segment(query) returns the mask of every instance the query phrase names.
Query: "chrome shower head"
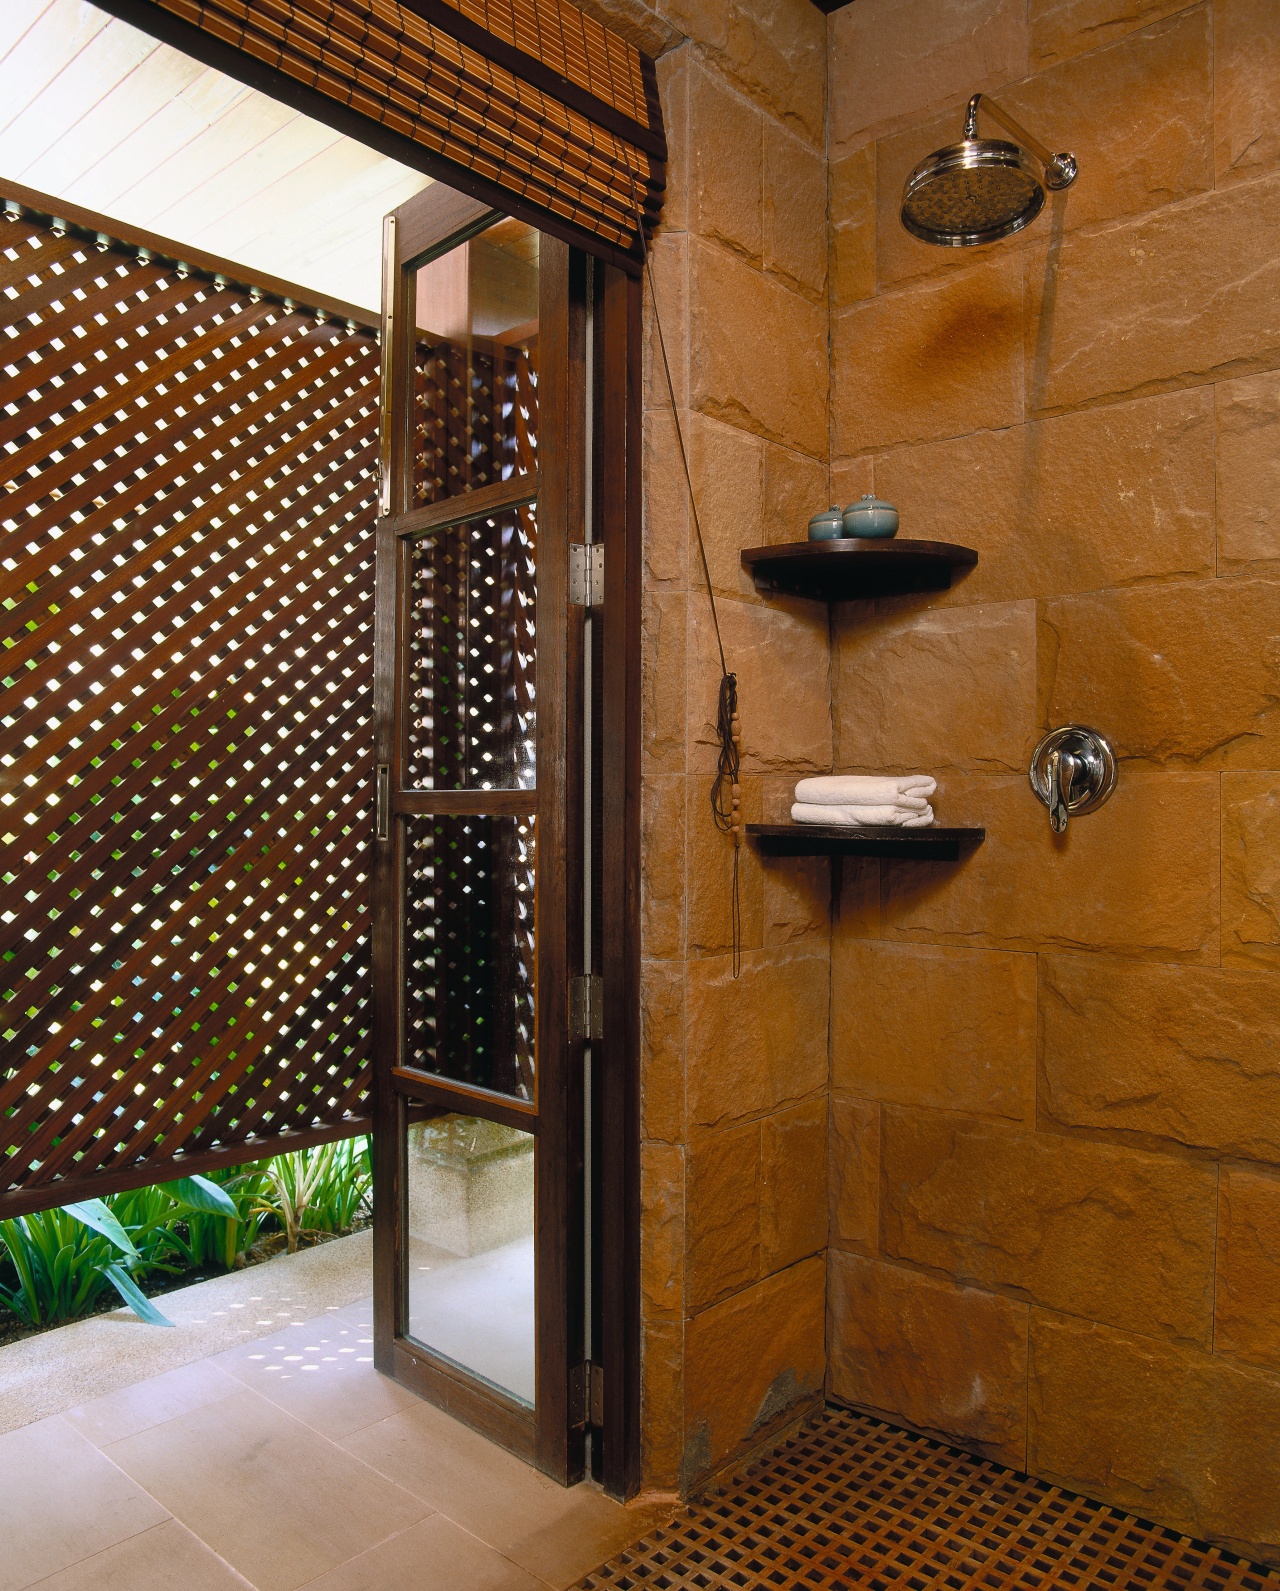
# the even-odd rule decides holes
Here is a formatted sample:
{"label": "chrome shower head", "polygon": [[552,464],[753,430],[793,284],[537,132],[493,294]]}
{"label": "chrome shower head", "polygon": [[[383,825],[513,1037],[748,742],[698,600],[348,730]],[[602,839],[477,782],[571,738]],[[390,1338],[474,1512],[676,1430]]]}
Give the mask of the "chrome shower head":
{"label": "chrome shower head", "polygon": [[[1078,169],[1072,154],[1052,154],[985,96],[976,93],[969,102],[962,141],[934,152],[915,167],[904,188],[901,217],[905,229],[924,242],[959,248],[996,241],[1028,226],[1044,207],[1045,189],[1065,189],[1075,178]],[[979,103],[1021,143],[977,138],[977,112]]]}

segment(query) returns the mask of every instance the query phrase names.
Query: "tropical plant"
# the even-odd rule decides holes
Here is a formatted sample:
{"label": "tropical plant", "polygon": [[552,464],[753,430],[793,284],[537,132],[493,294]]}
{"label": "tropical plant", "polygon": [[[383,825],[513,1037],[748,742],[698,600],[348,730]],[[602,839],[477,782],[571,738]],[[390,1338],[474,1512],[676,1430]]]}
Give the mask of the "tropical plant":
{"label": "tropical plant", "polygon": [[288,1252],[296,1252],[300,1237],[349,1231],[355,1221],[371,1204],[372,1182],[369,1141],[368,1137],[338,1141],[278,1156],[260,1166],[267,1185],[258,1208],[262,1213],[276,1216],[285,1232]]}
{"label": "tropical plant", "polygon": [[233,1216],[209,1212],[193,1212],[186,1217],[185,1226],[190,1263],[196,1267],[219,1265],[229,1271],[242,1264],[248,1251],[257,1240],[265,1224],[270,1224],[271,1217],[265,1202],[267,1178],[259,1168],[250,1166],[210,1173],[212,1178],[231,1202],[237,1213]]}

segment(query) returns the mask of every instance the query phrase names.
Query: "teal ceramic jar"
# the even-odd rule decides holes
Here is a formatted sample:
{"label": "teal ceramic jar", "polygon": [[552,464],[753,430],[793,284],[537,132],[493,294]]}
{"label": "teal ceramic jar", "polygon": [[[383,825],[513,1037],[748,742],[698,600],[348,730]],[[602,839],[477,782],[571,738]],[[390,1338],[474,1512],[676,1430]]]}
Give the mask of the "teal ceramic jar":
{"label": "teal ceramic jar", "polygon": [[838,506],[833,505],[828,509],[814,515],[808,523],[808,538],[813,541],[820,541],[840,538],[845,533],[843,517]]}
{"label": "teal ceramic jar", "polygon": [[847,537],[868,538],[890,538],[896,535],[899,525],[898,511],[892,504],[882,500],[869,493],[864,495],[859,501],[845,508],[842,518],[842,534]]}

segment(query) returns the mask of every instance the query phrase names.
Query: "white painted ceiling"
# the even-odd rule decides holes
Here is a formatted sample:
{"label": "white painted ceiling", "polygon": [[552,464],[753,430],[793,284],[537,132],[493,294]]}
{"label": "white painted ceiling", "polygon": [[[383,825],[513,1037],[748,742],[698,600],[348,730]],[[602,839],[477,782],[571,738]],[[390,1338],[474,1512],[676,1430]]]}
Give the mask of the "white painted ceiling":
{"label": "white painted ceiling", "polygon": [[83,0],[0,0],[0,176],[292,283],[374,310],[379,307],[381,222],[384,214],[427,185],[429,179],[185,56]]}

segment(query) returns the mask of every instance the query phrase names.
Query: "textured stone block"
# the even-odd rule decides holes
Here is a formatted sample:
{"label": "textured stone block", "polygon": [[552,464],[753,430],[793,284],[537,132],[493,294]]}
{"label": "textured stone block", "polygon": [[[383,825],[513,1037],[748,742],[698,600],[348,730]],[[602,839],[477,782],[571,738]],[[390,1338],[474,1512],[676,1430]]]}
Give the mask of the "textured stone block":
{"label": "textured stone block", "polygon": [[[643,351],[644,403],[645,409],[668,408],[671,400],[667,380],[668,370],[678,405],[683,409],[688,405],[688,304],[689,234],[659,229],[651,242],[648,267],[644,282],[644,347]],[[653,312],[655,298],[661,322],[662,340],[658,335],[658,320]],[[663,365],[661,341],[665,340],[667,364]]]}
{"label": "textured stone block", "polygon": [[851,306],[836,318],[832,327],[833,367],[837,374],[833,396],[833,451],[838,454],[963,434],[979,429],[1009,426],[1023,418],[1023,288],[1020,256],[1015,252],[989,255],[978,263]]}
{"label": "textured stone block", "polygon": [[829,1252],[829,1394],[834,1401],[853,1405],[1019,1469],[1025,1467],[1025,1433],[1027,1308],[1023,1304],[860,1256],[833,1250]]}
{"label": "textured stone block", "polygon": [[870,142],[831,162],[829,182],[831,302],[834,309],[872,296],[876,289],[877,212],[876,207],[876,144]]}
{"label": "textured stone block", "polygon": [[919,118],[920,113],[949,104],[962,104],[975,89],[993,89],[1023,75],[1027,69],[1026,7],[1011,0],[954,0],[943,6],[928,0],[858,0],[858,4],[835,11],[830,27],[830,138],[833,151],[850,142],[861,142],[867,133]]}
{"label": "textured stone block", "polygon": [[1222,779],[1222,852],[1223,932],[1222,958],[1225,964],[1280,966],[1280,772],[1223,774]]}
{"label": "textured stone block", "polygon": [[[1066,229],[1140,213],[1213,187],[1211,60],[1210,18],[1206,9],[1198,9],[1135,32],[1083,59],[1073,59],[999,91],[998,103],[1057,149],[1073,152],[1085,177],[1060,196],[1049,195],[1047,207],[1056,228]],[[897,221],[903,185],[916,163],[934,150],[960,138],[961,119],[953,112],[879,141],[877,273],[881,285],[954,266],[966,251],[942,249],[913,239]],[[980,112],[980,132],[1000,138],[1007,135]],[[1117,103],[1126,106],[1122,118],[1113,113]]]}
{"label": "textured stone block", "polygon": [[827,455],[827,309],[756,270],[726,249],[694,240],[690,256],[690,366],[692,373],[692,406],[705,414],[822,459]]}
{"label": "textured stone block", "polygon": [[684,953],[686,881],[685,850],[685,803],[686,781],[683,775],[651,775],[643,784],[641,799],[641,817],[643,857],[641,904],[641,939],[643,956],[651,959],[674,958]]}
{"label": "textured stone block", "polygon": [[1280,1380],[1205,1353],[1079,1321],[1053,1318],[1032,1310],[1027,1468],[1033,1473],[1195,1536],[1222,1544],[1251,1557],[1280,1564]]}
{"label": "textured stone block", "polygon": [[[778,604],[719,602],[718,610],[727,666],[737,674],[744,772],[784,772],[799,777],[809,772],[828,771],[833,763],[829,681],[830,654],[828,605],[809,601]],[[721,667],[706,596],[691,594],[689,602],[689,697],[687,705],[690,773],[714,773],[719,746],[716,724]]]}
{"label": "textured stone block", "polygon": [[[698,514],[712,582],[716,590],[752,602],[759,601],[752,578],[741,565],[740,554],[743,547],[761,544],[765,539],[763,524],[765,442],[740,427],[693,413],[685,417],[686,443]],[[692,514],[687,515],[686,563],[699,590],[706,588]],[[678,456],[673,465],[680,473],[680,490],[689,501]]]}
{"label": "textured stone block", "polygon": [[760,1126],[754,1122],[715,1133],[695,1135],[690,1144],[687,1193],[688,1295],[690,1311],[700,1310],[755,1281],[760,1273],[760,1225],[761,1205]]}
{"label": "textured stone block", "polygon": [[[687,871],[686,875],[687,951],[689,955],[721,955],[731,951],[733,940],[734,839],[715,825],[710,805],[708,781],[699,777],[686,779]],[[764,886],[762,861],[752,845],[744,845],[738,849],[738,898],[742,947],[756,949],[763,945]],[[757,777],[745,776],[740,782],[742,814],[746,822],[761,822],[761,785]]]}
{"label": "textured stone block", "polygon": [[770,121],[765,123],[764,158],[763,253],[765,269],[807,295],[817,299],[825,292],[827,272],[826,163],[819,150]]}
{"label": "textured stone block", "polygon": [[1142,218],[1104,229],[1068,234],[1062,242],[1055,269],[1043,252],[1027,254],[1029,299],[1027,321],[1030,402],[1035,409],[1052,409],[1156,386],[1258,371],[1280,364],[1280,174],[1166,206]]}
{"label": "textured stone block", "polygon": [[1215,1296],[1214,1351],[1273,1370],[1280,1370],[1280,1175],[1224,1166],[1220,1170],[1217,1285]]}
{"label": "textured stone block", "polygon": [[689,109],[690,229],[739,252],[758,265],[762,256],[763,153],[764,119],[757,108],[727,86],[719,75],[693,66],[689,75]]}
{"label": "textured stone block", "polygon": [[1042,1120],[1065,1127],[1143,1135],[1248,1158],[1280,1161],[1280,974],[1146,964],[1100,957],[1040,957],[1041,1087],[1039,1100]]}
{"label": "textured stone block", "polygon": [[686,732],[685,682],[686,678],[687,607],[684,593],[652,590],[645,594],[643,608],[642,649],[642,709],[644,770],[646,778],[659,773],[684,772]]}
{"label": "textured stone block", "polygon": [[1239,381],[1222,383],[1215,387],[1217,431],[1217,542],[1219,570],[1226,572],[1236,571],[1254,561],[1280,560],[1280,375],[1269,373]]}
{"label": "textured stone block", "polygon": [[647,1143],[641,1147],[641,1281],[642,1311],[646,1317],[679,1318],[684,1312],[685,1288],[685,1153],[681,1146]]}
{"label": "textured stone block", "polygon": [[818,1098],[767,1117],[760,1124],[760,1174],[759,1197],[760,1258],[762,1274],[777,1272],[824,1248],[827,1241],[827,1100]]}
{"label": "textured stone block", "polygon": [[1072,823],[1063,839],[1051,834],[1047,812],[1030,790],[1025,777],[947,773],[933,801],[940,823],[986,826],[986,841],[961,864],[917,862],[884,864],[882,906],[885,937],[993,948],[1112,951],[1159,960],[1219,961],[1219,775],[1196,773],[1144,773],[1125,770],[1107,806]]}
{"label": "textured stone block", "polygon": [[1162,576],[1214,573],[1214,415],[1212,390],[1203,388],[1097,408],[1009,428],[891,450],[876,457],[876,488],[900,508],[903,532],[974,546],[980,563],[950,590],[930,599],[934,603],[988,602],[1110,588]]}
{"label": "textured stone block", "polygon": [[832,1093],[830,1101],[829,1134],[829,1240],[834,1246],[851,1247],[865,1253],[875,1253],[878,1238],[880,1105]]}
{"label": "textured stone block", "polygon": [[1054,63],[1097,48],[1182,8],[1182,0],[1029,0],[1030,62],[1033,72]]}
{"label": "textured stone block", "polygon": [[[783,946],[809,940],[825,940],[829,937],[832,899],[831,862],[827,857],[762,858],[764,942],[766,946]],[[789,821],[789,800],[786,817],[779,815],[777,821]],[[766,816],[762,821],[774,821]]]}
{"label": "textured stone block", "polygon": [[745,90],[763,110],[821,150],[823,146],[826,121],[826,27],[824,17],[799,5],[779,5],[776,0],[710,0],[677,0],[689,9],[692,25],[685,30],[698,39],[732,80]]}
{"label": "textured stone block", "polygon": [[1214,0],[1214,97],[1216,170],[1218,183],[1255,176],[1280,164],[1280,127],[1276,118],[1280,102],[1280,35],[1273,0]]}
{"label": "textured stone block", "polygon": [[[831,501],[827,465],[789,448],[766,442],[763,446],[764,484],[761,512],[762,541],[769,544],[791,542],[806,539],[809,517]],[[738,551],[751,544],[740,529]]]}
{"label": "textured stone block", "polygon": [[669,406],[648,411],[644,417],[644,457],[643,461],[645,526],[644,547],[644,578],[647,586],[683,588],[687,580],[687,550],[691,532],[687,492],[680,462],[674,422]]}
{"label": "textured stone block", "polygon": [[684,1140],[684,1058],[685,1054],[684,967],[679,962],[643,961],[641,968],[641,1138],[675,1144]]}
{"label": "textured stone block", "polygon": [[825,1271],[822,1259],[813,1256],[694,1316],[686,1325],[686,1445],[681,1478],[686,1492],[699,1478],[757,1439],[792,1406],[821,1391],[825,1369]]}
{"label": "textured stone block", "polygon": [[1064,597],[1044,603],[1042,615],[1048,643],[1040,648],[1045,664],[1045,713],[1049,723],[1080,722],[1104,725],[1120,756],[1156,762],[1187,761],[1207,767],[1271,767],[1280,762],[1280,729],[1273,711],[1280,694],[1280,581],[1209,579],[1174,585]]}
{"label": "textured stone block", "polygon": [[1211,1331],[1216,1183],[1214,1167],[1050,1134],[1022,1132],[947,1115],[885,1107],[882,1145],[882,1237],[884,1252],[981,1285],[1013,1289],[1028,1300],[1132,1330],[1209,1345]]}
{"label": "textured stone block", "polygon": [[1023,1120],[1035,1117],[1036,970],[1034,958],[1010,953],[891,944],[841,936],[832,944],[831,1086],[884,1102],[934,1107]]}
{"label": "textured stone block", "polygon": [[642,1486],[647,1489],[673,1489],[677,1486],[684,1447],[683,1411],[684,1320],[645,1320],[641,1330],[641,1408]]}
{"label": "textured stone block", "polygon": [[836,763],[873,771],[934,771],[955,767],[991,772],[1024,770],[1036,739],[1036,615],[1033,601],[997,605],[962,605],[880,615],[869,621],[860,615],[835,626]]}
{"label": "textured stone block", "polygon": [[744,953],[740,978],[734,980],[729,957],[691,961],[687,974],[688,1028],[687,1091],[691,1125],[711,1127],[770,1112],[809,1097],[825,1087],[827,1079],[827,1016],[829,960],[825,944]]}

